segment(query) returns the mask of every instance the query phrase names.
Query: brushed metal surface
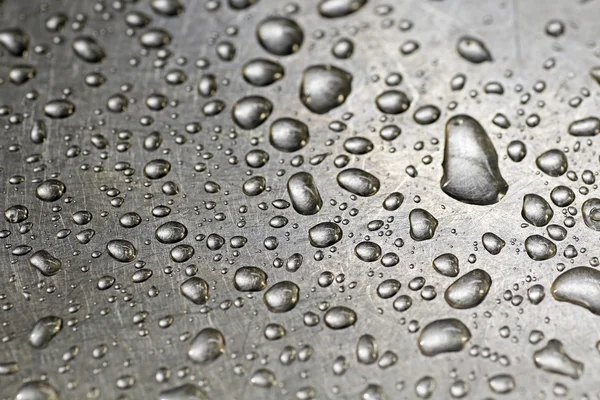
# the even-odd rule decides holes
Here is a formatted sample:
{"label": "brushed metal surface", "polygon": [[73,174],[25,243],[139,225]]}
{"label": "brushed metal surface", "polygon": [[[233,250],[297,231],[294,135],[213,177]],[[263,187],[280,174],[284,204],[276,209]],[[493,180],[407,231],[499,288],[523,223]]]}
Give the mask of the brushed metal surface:
{"label": "brushed metal surface", "polygon": [[[46,381],[62,399],[170,398],[166,390],[191,382],[210,399],[418,399],[417,382],[430,375],[436,386],[430,398],[509,399],[600,399],[598,339],[600,317],[581,307],[552,298],[551,284],[565,269],[597,265],[598,232],[585,225],[581,205],[597,195],[597,184],[582,181],[585,169],[598,174],[597,138],[569,135],[571,122],[599,114],[599,88],[590,71],[600,64],[599,29],[600,6],[597,1],[391,1],[370,0],[356,12],[335,19],[319,15],[319,1],[259,0],[241,11],[231,7],[245,1],[183,0],[180,15],[165,16],[174,1],[140,1],[4,1],[0,3],[0,30],[5,34],[0,59],[0,151],[1,211],[20,204],[28,208],[28,219],[15,223],[3,220],[0,259],[0,364],[0,398],[54,398],[51,394],[26,397],[27,382]],[[464,113],[480,123],[497,152],[499,169],[508,186],[506,195],[491,205],[473,205],[453,199],[441,189],[446,121]],[[313,65],[333,65],[351,75],[351,90],[340,106],[320,114],[304,105],[300,95],[303,72]],[[454,253],[460,263],[459,277],[475,268],[488,272],[492,283],[484,302],[469,310],[450,307],[443,294],[456,279],[434,271],[432,260],[444,253]],[[540,194],[554,210],[551,222],[567,228],[566,240],[556,242],[556,257],[536,262],[526,252],[524,241],[534,233],[548,237],[547,229],[529,224],[520,215],[525,194]],[[268,286],[287,280],[299,286],[299,301],[291,311],[270,312],[263,299],[265,291],[243,293],[234,286],[234,273],[242,266],[257,266],[268,275]],[[418,349],[418,335],[428,323],[454,317],[468,328],[472,336],[462,351],[427,357]],[[304,36],[294,54],[276,56],[257,40],[257,25],[273,14],[294,20]],[[271,202],[288,197],[288,178],[301,171],[311,173],[324,203],[318,212],[304,216],[293,207],[278,209]],[[303,149],[287,154],[269,144],[269,126],[279,118],[294,118],[306,124],[311,136]],[[336,156],[348,155],[347,168],[362,168],[379,179],[380,189],[371,197],[354,196],[337,184]],[[581,376],[556,374],[537,367],[534,357],[552,338],[560,341],[569,357],[584,364]],[[235,102],[251,94],[270,100],[273,110],[259,127],[244,130],[231,119]],[[216,360],[199,365],[187,355],[195,336],[207,327],[222,333],[226,349]],[[282,78],[267,86],[253,86],[242,77],[243,65],[257,57],[275,61],[285,69]],[[409,233],[409,213],[416,208],[427,210],[440,222],[431,240],[415,241]],[[391,268],[359,260],[354,248],[366,239],[399,256],[399,263]],[[309,244],[308,229],[326,220],[338,223],[344,234],[336,245],[320,249]],[[210,288],[206,305],[195,304],[180,293],[180,284],[190,277],[192,263]],[[62,328],[41,350],[30,344],[33,325],[48,315],[61,318]],[[536,167],[536,158],[551,148],[566,153],[569,173],[555,178]],[[402,90],[410,100],[410,108],[397,116],[380,112],[375,99],[386,90]],[[493,59],[476,64],[458,55],[457,44],[464,35],[482,41]],[[332,330],[323,322],[327,308],[345,306],[357,313],[355,324],[344,329]],[[160,243],[154,232],[167,221],[178,221],[187,227],[187,237],[176,244]],[[44,277],[28,260],[41,249],[62,262],[59,273]],[[138,252],[134,261],[120,262],[108,254],[107,242],[118,239],[130,241]],[[356,357],[360,338],[368,333],[376,340],[379,362],[364,365]],[[56,201],[40,200],[38,185],[51,178],[63,182],[66,192]],[[144,48],[139,37],[158,27],[172,37],[161,49]],[[577,194],[571,208],[557,207],[549,195],[558,184],[570,187]],[[47,102],[65,98],[75,106],[73,114],[61,119],[48,117]],[[442,113],[437,121],[426,126],[414,122],[413,113],[424,105],[436,105]],[[348,154],[343,142],[356,135],[371,140],[374,149],[365,154]],[[143,174],[146,164],[161,158],[172,166],[165,177],[151,180]],[[488,231],[497,235],[507,243],[497,256],[485,251],[481,236]],[[14,34],[8,28],[20,28],[30,39],[24,56],[12,56]],[[511,376],[516,386],[510,393],[500,395],[489,381],[500,373]],[[402,284],[398,294],[386,300],[376,293],[380,282],[394,278]],[[255,176],[265,177],[267,189],[255,197],[244,194],[244,182]],[[261,168],[249,168],[244,157],[253,148],[267,152],[270,160]],[[527,154],[519,164],[507,156],[507,146],[516,139],[526,144]],[[174,262],[170,249],[183,243],[196,250],[189,262]],[[353,41],[353,55],[337,59],[331,49],[342,37]],[[150,17],[146,27],[128,27],[125,17],[134,10]],[[402,192],[405,202],[393,212],[381,206],[391,192]],[[382,140],[379,130],[390,123],[399,126],[403,133],[393,141]],[[545,288],[545,298],[534,306],[526,291],[538,283]],[[273,388],[260,388],[260,369],[269,369],[277,380]],[[121,226],[120,217],[136,211],[142,219],[135,229]],[[148,133],[159,131],[163,143],[151,152],[144,146]],[[402,313],[392,306],[398,295],[410,295],[413,305]],[[284,337],[270,341],[264,333],[270,323],[285,328]],[[119,93],[127,99],[124,112],[112,112],[109,99]],[[206,104],[219,99],[225,107],[218,115],[206,116]],[[339,356],[347,358],[348,371],[336,376],[332,367]],[[398,362],[386,369],[379,365],[386,350],[395,353]],[[76,225],[72,214],[84,210],[93,216],[87,225]],[[32,139],[32,128],[41,119],[45,125],[45,140]],[[224,247],[210,251],[207,241],[212,233],[225,239]],[[106,81],[96,88],[86,83],[86,74],[101,73]],[[295,253],[303,255],[302,265],[293,273],[285,265]],[[327,270],[337,277],[329,287],[320,287],[318,277]],[[507,116],[511,126],[505,130],[491,122],[498,112]],[[451,90],[451,82],[458,73],[467,77],[463,90]],[[422,276],[428,291],[411,289],[410,281]],[[504,94],[485,93],[490,81],[500,83]],[[240,235],[248,240],[242,248],[233,249],[229,240]],[[107,275],[115,279],[111,288],[99,290],[99,280]],[[283,364],[279,356],[294,347],[295,361]],[[403,76],[400,84],[392,87],[385,83],[393,72]],[[92,37],[104,53],[80,41],[82,36]],[[287,226],[273,228],[273,217],[287,217]],[[171,214],[156,218],[157,206],[168,206]],[[179,86],[168,83],[166,76],[181,77],[187,77]],[[366,225],[380,219],[385,226],[371,232]],[[316,326],[307,326],[308,311],[319,317]],[[276,250],[264,247],[270,236],[279,241]],[[179,193],[168,195],[167,180],[177,185]],[[533,330],[543,332],[543,340],[532,344]],[[337,133],[330,125],[341,120],[347,127]],[[274,35],[276,45],[292,37]],[[556,35],[559,20],[565,32]],[[202,125],[194,134],[191,123]],[[54,186],[45,200],[57,194]]]}

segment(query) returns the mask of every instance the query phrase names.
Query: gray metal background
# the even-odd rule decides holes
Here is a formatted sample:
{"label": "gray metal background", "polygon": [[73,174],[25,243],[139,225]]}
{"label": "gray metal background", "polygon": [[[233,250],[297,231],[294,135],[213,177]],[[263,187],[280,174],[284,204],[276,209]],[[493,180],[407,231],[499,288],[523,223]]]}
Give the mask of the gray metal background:
{"label": "gray metal background", "polygon": [[[211,399],[293,399],[300,388],[312,385],[319,399],[357,399],[369,382],[381,385],[390,399],[414,399],[414,383],[425,374],[436,378],[435,400],[450,398],[449,387],[457,377],[470,382],[469,398],[552,399],[555,382],[569,387],[569,399],[594,398],[600,393],[598,339],[600,319],[583,308],[555,301],[548,291],[559,264],[586,265],[598,254],[598,234],[585,226],[580,214],[554,259],[535,263],[524,253],[524,239],[534,233],[544,234],[544,228],[522,227],[521,208],[523,195],[536,192],[548,200],[551,189],[561,183],[576,190],[584,183],[540,174],[534,159],[548,148],[568,150],[570,171],[599,170],[596,142],[567,135],[567,126],[574,120],[599,113],[598,85],[589,75],[590,68],[600,63],[598,1],[371,1],[355,15],[329,21],[318,16],[316,1],[296,2],[301,11],[291,16],[303,29],[306,39],[299,53],[278,59],[286,70],[284,79],[264,89],[248,85],[240,74],[242,64],[255,57],[277,58],[262,50],[255,37],[256,24],[268,15],[285,13],[286,1],[262,0],[245,11],[232,11],[223,0],[218,11],[208,12],[205,1],[184,1],[185,13],[174,19],[153,14],[148,1],[123,4],[125,10],[140,9],[152,17],[151,26],[164,28],[172,34],[171,55],[164,69],[153,68],[156,52],[143,53],[136,36],[127,37],[123,11],[114,10],[111,2],[6,0],[0,4],[0,27],[21,26],[32,39],[26,59],[0,56],[0,101],[25,117],[21,124],[11,125],[7,116],[0,117],[0,175],[3,209],[19,203],[28,206],[33,229],[20,235],[15,226],[2,221],[0,228],[13,231],[0,250],[0,303],[13,306],[0,314],[0,350],[0,362],[18,361],[20,373],[0,377],[0,398],[11,398],[25,380],[45,378],[67,399],[83,399],[92,388],[100,388],[100,398],[158,398],[159,391],[190,381],[200,384]],[[470,114],[486,128],[500,156],[500,169],[510,188],[506,197],[493,206],[471,206],[451,199],[440,190],[445,120],[458,113]],[[303,106],[298,95],[302,70],[316,63],[330,63],[353,73],[353,90],[345,104],[323,115],[315,115]],[[168,220],[182,221],[191,232],[183,243],[194,245],[199,273],[212,287],[206,314],[179,294],[179,284],[186,279],[183,266],[170,261],[169,248],[154,239],[155,228]],[[482,267],[493,277],[492,287],[485,302],[473,310],[454,310],[445,303],[442,292],[454,280],[440,276],[431,267],[432,258],[447,251],[458,255],[463,271]],[[248,297],[232,288],[234,269],[245,264],[259,266],[268,273],[270,283],[290,279],[300,285],[301,299],[295,310],[282,314],[268,313],[260,293]],[[352,156],[350,166],[364,168],[380,178],[382,186],[377,196],[355,200],[335,182],[334,156],[344,153],[342,142],[355,133],[373,140],[376,150],[364,156]],[[464,352],[427,358],[418,353],[415,333],[408,333],[408,321],[417,320],[421,327],[433,320],[450,316],[461,319],[474,335]],[[316,154],[331,153],[319,166],[290,167],[291,155],[273,151],[266,136],[269,123],[282,116],[294,116],[309,125],[312,140],[300,153],[307,159]],[[325,204],[321,212],[310,217],[272,207],[270,201],[286,197],[286,179],[299,169],[313,173]],[[561,340],[570,356],[585,363],[585,372],[578,381],[536,369],[531,355],[552,337]],[[232,103],[248,94],[261,94],[272,101],[275,109],[266,124],[252,131],[238,130],[237,138],[230,139]],[[221,330],[227,341],[226,353],[208,367],[196,366],[186,357],[187,345],[179,336],[210,326]],[[307,239],[307,228],[337,216],[350,219],[335,253],[325,250],[326,258],[318,263]],[[324,302],[351,307],[359,314],[355,327],[340,331],[303,325],[302,316],[308,310],[323,315],[317,306]],[[400,87],[414,99],[408,113],[383,119],[373,99],[386,88],[384,77],[398,71],[405,77]],[[245,197],[241,189],[248,169],[242,161],[254,137],[272,160],[254,175],[264,175],[271,190],[256,197]],[[121,238],[132,241],[154,275],[145,283],[132,283],[133,265],[117,263],[104,252],[107,240]],[[217,117],[203,117],[200,110],[205,101],[195,89],[202,72],[194,66],[200,56],[212,61],[208,71],[230,85],[220,85],[216,97],[228,105]],[[97,66],[80,61],[69,46],[76,35],[70,26],[79,12],[87,16],[83,33],[93,35],[106,50],[107,58]],[[63,261],[62,273],[45,279],[21,257],[11,256],[11,248],[21,244],[48,250]],[[356,340],[367,332],[376,338],[380,351],[392,350],[400,356],[397,364],[386,370],[356,362]],[[414,197],[440,221],[433,240],[417,243],[408,234],[408,212],[417,206]],[[397,251],[402,262],[392,269],[359,261],[352,250],[367,234],[386,251]],[[26,338],[36,320],[50,314],[62,317],[65,325],[46,350],[31,349]],[[375,294],[378,283],[396,277],[415,303],[402,315]],[[41,203],[35,196],[35,178],[47,178],[58,173],[74,202]],[[459,58],[455,47],[459,36],[467,34],[482,39],[495,61],[476,65]],[[76,108],[75,116],[60,121],[43,117],[43,105],[67,89]],[[212,253],[195,235],[247,236],[248,243],[235,258],[229,246]],[[77,242],[71,214],[79,209],[92,212],[95,237],[87,246]],[[167,178],[146,187],[143,166],[155,157],[169,159],[173,167]],[[305,344],[315,349],[310,361],[284,366],[277,361],[282,348]],[[137,100],[121,115],[106,111],[106,100],[124,84],[133,85],[126,97]],[[486,378],[499,373],[513,374],[518,387],[510,396],[493,395]],[[22,62],[37,66],[37,77],[21,87],[7,80],[9,68]],[[415,108],[430,103],[442,109],[442,117],[433,125],[419,126],[411,119]],[[407,288],[409,280],[419,275],[437,288],[437,297],[428,303]],[[266,390],[250,385],[251,373],[264,366],[276,374],[279,386]],[[330,46],[342,35],[355,41],[355,53],[348,61],[333,58]],[[480,235],[490,230],[508,242],[501,254],[493,257],[482,248]],[[304,255],[304,265],[295,273],[271,267],[274,257],[286,258],[297,251]],[[215,55],[214,38],[231,40],[238,50],[233,62],[221,62]],[[44,30],[44,19],[58,11],[68,14],[70,23],[59,35]],[[144,99],[153,91],[179,103],[156,113],[145,108]],[[529,155],[518,165],[506,157],[506,145],[516,139],[525,141]],[[365,228],[370,220],[393,216],[391,237],[379,237]],[[45,119],[49,138],[37,146],[28,139],[31,124],[38,118]],[[143,136],[154,129],[162,132],[164,143],[155,154],[142,150]],[[467,354],[473,344],[509,358],[510,366]],[[397,212],[386,212],[380,204],[391,191],[402,191],[406,201]],[[527,302],[525,290],[536,282],[546,286],[546,299],[536,307]],[[383,142],[377,132],[388,122],[400,125],[404,133],[393,143]],[[346,274],[345,282],[320,289],[316,280],[324,270]],[[145,220],[132,231],[118,226],[119,215],[136,210]],[[280,323],[288,332],[283,339],[270,343],[262,333],[268,322]],[[117,153],[115,132],[126,128],[134,133],[130,151]],[[186,71],[188,82],[176,87],[166,84],[164,74],[175,67]],[[545,24],[553,18],[565,22],[566,33],[558,39],[545,35]],[[111,141],[107,159],[89,142],[92,133],[102,133]],[[101,88],[86,87],[83,76],[90,71],[101,71],[108,80]],[[333,359],[344,354],[351,365],[345,376],[335,377],[331,371]],[[126,202],[119,209],[111,206],[102,185],[119,189]],[[97,291],[97,279],[106,274],[115,276],[121,290]],[[344,132],[334,133],[326,127],[347,112],[354,114]],[[458,72],[467,75],[467,86],[460,92],[450,92],[449,81]],[[113,167],[119,161],[128,161],[136,171],[131,183]],[[160,365],[173,369],[171,382],[159,385],[153,376]],[[152,218],[152,207],[171,202],[172,214],[166,219]],[[491,80],[503,83],[505,95],[485,95],[483,85]],[[159,187],[167,179],[179,184],[181,194],[167,198]],[[512,127],[504,132],[490,122],[498,111],[509,117]],[[42,153],[45,170],[36,172],[24,159],[34,153]],[[404,57],[398,47],[408,39],[419,41],[420,50]],[[291,222],[281,230],[268,227],[270,217],[284,214]],[[117,389],[116,380],[125,374],[135,377],[135,385],[127,390]],[[576,109],[567,104],[584,87],[592,92]],[[63,155],[72,143],[90,152],[70,160]],[[103,342],[110,350],[103,360],[92,359],[92,349]],[[519,307],[502,298],[507,289],[526,298]],[[534,346],[527,341],[532,329],[543,330],[546,340]],[[223,191],[214,196],[202,189],[207,180],[218,181]],[[263,239],[273,234],[281,243],[276,251],[264,250]],[[204,130],[193,136],[185,134],[185,123],[200,121]],[[62,354],[76,344],[80,354],[68,364],[61,360]],[[243,297],[245,306],[220,310],[221,302]],[[574,260],[564,259],[562,252],[571,243],[581,252]],[[169,329],[159,328],[157,320],[170,314],[176,320]],[[525,118],[535,112],[542,120],[536,128],[526,127]],[[142,310],[150,314],[142,326],[133,324],[132,316]],[[393,7],[391,14],[379,17],[374,10],[385,3]],[[35,55],[32,49],[41,43],[50,47],[47,56]],[[400,19],[412,20],[414,27],[405,33],[398,28]],[[138,121],[147,114],[156,120],[151,127],[142,127]],[[574,207],[597,194],[595,185],[588,196],[577,195]],[[537,93],[531,88],[538,79],[546,82],[546,91]],[[58,240],[56,233],[65,227],[74,230],[70,237]],[[238,166],[228,164],[227,148],[241,160]],[[205,173],[194,172],[194,164],[203,161],[209,166]],[[186,136],[187,142],[178,146],[171,131]],[[18,186],[7,182],[14,174],[26,177]],[[404,172],[409,164],[418,168],[417,179]],[[512,332],[504,340],[497,331],[506,324]],[[238,36],[226,37],[226,26],[238,27]],[[564,216],[556,206],[553,222],[561,224]],[[527,91],[533,98],[524,106],[518,99]],[[35,102],[24,98],[32,89],[40,94]],[[152,285],[161,291],[154,299],[146,294]],[[189,367],[190,374],[180,379],[176,371]],[[425,154],[434,157],[430,166],[420,162]],[[237,364],[246,368],[243,376],[233,374]],[[542,66],[551,57],[557,61],[552,69]],[[412,149],[419,140],[426,144],[421,152]],[[473,266],[466,261],[471,252],[478,258]],[[76,313],[67,312],[73,303],[82,305]],[[397,237],[405,240],[402,249],[393,245]],[[225,213],[226,221],[215,221],[215,213]],[[215,209],[206,210],[206,201],[216,201]],[[188,59],[183,67],[176,64],[178,56]],[[65,38],[62,44],[52,44],[56,35]],[[262,201],[270,205],[265,212],[257,207]],[[452,101],[459,103],[453,112],[446,107]],[[237,211],[244,204],[250,208],[245,215]],[[235,225],[243,217],[245,228]],[[102,13],[93,9],[103,3]]]}

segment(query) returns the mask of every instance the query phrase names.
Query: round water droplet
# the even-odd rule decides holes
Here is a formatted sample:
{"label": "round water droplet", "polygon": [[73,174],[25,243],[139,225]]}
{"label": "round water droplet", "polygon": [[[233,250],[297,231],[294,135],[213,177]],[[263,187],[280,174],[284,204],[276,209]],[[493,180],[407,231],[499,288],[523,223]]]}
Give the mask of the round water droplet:
{"label": "round water droplet", "polygon": [[283,152],[294,152],[303,148],[308,143],[309,137],[309,131],[307,126],[298,120],[290,118],[282,118],[273,122],[270,127],[269,134],[269,143],[276,149]]}
{"label": "round water droplet", "polygon": [[297,304],[299,300],[299,287],[294,283],[290,281],[283,281],[275,284],[266,291],[264,295],[264,302],[270,312],[279,313],[286,312],[292,310]]}
{"label": "round water droplet", "polygon": [[292,54],[299,50],[304,40],[304,33],[298,24],[294,21],[290,19],[282,17],[269,17],[261,22],[258,26],[256,34],[259,42],[264,49],[270,53],[275,55],[284,56]]}
{"label": "round water droplet", "polygon": [[235,123],[240,127],[244,129],[254,129],[264,123],[271,113],[273,109],[272,103],[267,99],[261,96],[247,96],[237,101],[232,108],[232,117]]}
{"label": "round water droplet", "polygon": [[219,330],[212,328],[205,328],[198,333],[192,341],[188,350],[188,358],[198,364],[206,365],[211,363],[220,357],[225,351],[225,340],[223,335]]}
{"label": "round water droplet", "polygon": [[352,75],[346,71],[331,65],[315,65],[308,68],[303,72],[300,91],[300,97],[303,104],[311,111],[318,114],[323,114],[343,104],[351,92],[352,88]]}

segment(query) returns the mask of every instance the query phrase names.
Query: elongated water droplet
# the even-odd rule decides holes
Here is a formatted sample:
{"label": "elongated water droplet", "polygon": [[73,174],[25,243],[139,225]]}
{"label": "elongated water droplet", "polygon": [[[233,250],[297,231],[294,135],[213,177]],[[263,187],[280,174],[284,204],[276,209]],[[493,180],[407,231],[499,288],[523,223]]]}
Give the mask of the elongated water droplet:
{"label": "elongated water droplet", "polygon": [[324,204],[312,175],[306,172],[299,172],[290,177],[287,183],[287,190],[293,207],[300,215],[313,215],[319,212]]}
{"label": "elongated water droplet", "polygon": [[338,18],[346,16],[351,14],[357,11],[364,6],[367,2],[367,0],[324,0],[319,3],[318,10],[320,15],[326,18]]}
{"label": "elongated water droplet", "polygon": [[40,319],[36,322],[29,335],[29,344],[36,349],[41,349],[46,347],[55,335],[61,331],[63,322],[60,317],[52,316],[47,316]]}
{"label": "elongated water droplet", "polygon": [[380,185],[379,179],[373,175],[361,169],[355,168],[350,168],[340,172],[337,176],[337,182],[342,188],[354,194],[365,197],[373,196],[379,191]]}
{"label": "elongated water droplet", "polygon": [[471,62],[477,64],[487,61],[492,61],[492,57],[489,51],[486,47],[483,42],[475,38],[468,36],[464,36],[459,39],[457,46],[457,50],[460,56],[466,60]]}
{"label": "elongated water droplet", "polygon": [[422,354],[429,357],[444,353],[462,351],[466,344],[471,339],[471,334],[468,328],[458,319],[451,318],[449,319],[442,319],[431,322],[424,327],[419,334],[417,341],[418,347]]}
{"label": "elongated water droplet", "polygon": [[600,315],[600,271],[593,268],[581,266],[573,268],[559,275],[554,281],[551,288],[552,295],[557,300],[571,303],[585,308],[597,315]]}

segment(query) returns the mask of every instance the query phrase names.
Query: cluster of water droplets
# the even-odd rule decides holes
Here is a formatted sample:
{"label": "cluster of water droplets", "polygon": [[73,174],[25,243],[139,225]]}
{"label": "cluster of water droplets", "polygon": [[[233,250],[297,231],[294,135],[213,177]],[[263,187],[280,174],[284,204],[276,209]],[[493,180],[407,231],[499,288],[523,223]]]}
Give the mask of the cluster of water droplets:
{"label": "cluster of water droplets", "polygon": [[[401,17],[408,5],[361,0],[322,0],[312,3],[265,0],[157,0],[115,2],[43,3],[30,7],[0,1],[1,102],[0,176],[3,181],[1,324],[0,395],[16,399],[117,398],[204,399],[280,398],[435,399],[512,395],[521,398],[565,397],[578,381],[593,382],[594,362],[577,361],[599,346],[596,329],[600,312],[600,266],[593,243],[600,228],[600,199],[595,195],[599,161],[593,138],[600,133],[600,118],[579,112],[599,94],[600,66],[587,65],[583,76],[555,70],[562,39],[577,27],[553,18],[527,34],[549,44],[542,63],[517,74],[510,69],[514,57],[486,30],[453,25],[447,38],[432,34],[426,18],[443,18],[448,1],[429,1],[415,21]],[[597,386],[572,391],[585,400],[599,395]],[[583,344],[571,340],[569,326],[588,333]],[[565,76],[584,85],[580,90],[561,82]],[[482,25],[492,25],[495,17],[487,16]]]}

